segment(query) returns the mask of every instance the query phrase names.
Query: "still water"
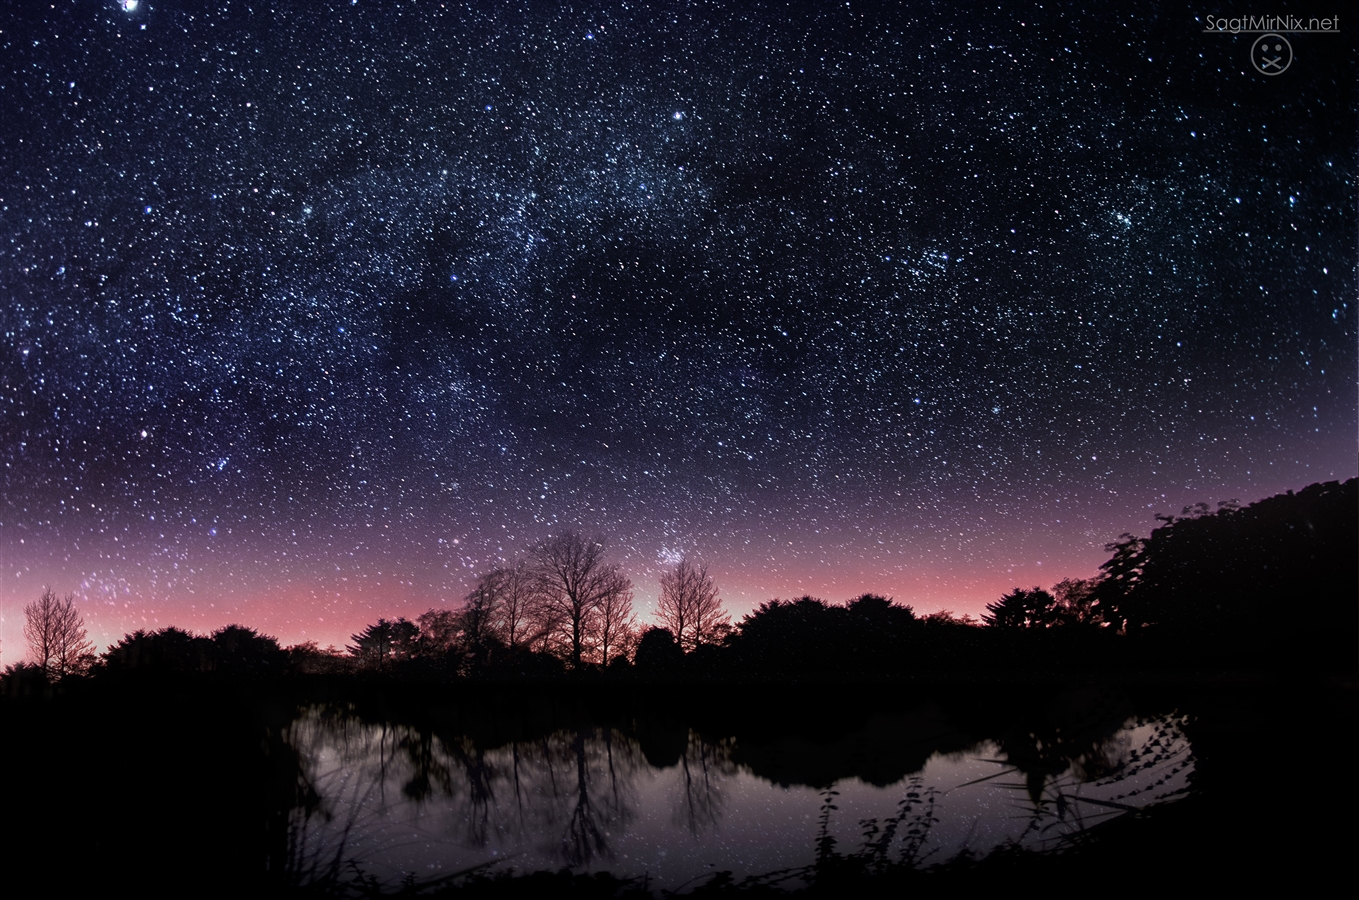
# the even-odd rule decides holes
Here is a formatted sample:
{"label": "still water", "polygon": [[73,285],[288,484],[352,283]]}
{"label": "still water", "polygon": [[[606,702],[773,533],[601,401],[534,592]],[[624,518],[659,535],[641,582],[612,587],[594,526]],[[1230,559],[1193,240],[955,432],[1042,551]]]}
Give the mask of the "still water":
{"label": "still water", "polygon": [[291,725],[287,738],[299,755],[314,802],[293,811],[289,834],[295,871],[302,880],[371,880],[385,886],[430,882],[480,867],[487,873],[569,868],[647,878],[650,886],[671,889],[695,886],[716,873],[795,887],[818,858],[832,853],[890,864],[934,866],[966,853],[979,858],[1004,845],[1049,850],[1097,822],[1186,795],[1195,761],[1180,716],[1127,717],[1100,728],[1010,732],[994,738],[972,739],[927,713],[882,714],[831,741],[792,736],[756,739],[674,730],[659,742],[643,728],[614,724],[558,729],[530,739],[479,744],[468,736],[361,718],[349,710],[317,705],[304,711]]}

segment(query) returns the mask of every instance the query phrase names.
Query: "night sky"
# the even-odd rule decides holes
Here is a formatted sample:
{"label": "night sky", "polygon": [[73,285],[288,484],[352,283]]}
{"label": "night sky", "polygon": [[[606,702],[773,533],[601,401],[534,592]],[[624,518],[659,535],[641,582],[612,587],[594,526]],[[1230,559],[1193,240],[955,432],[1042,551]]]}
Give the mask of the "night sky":
{"label": "night sky", "polygon": [[0,662],[20,658],[22,610],[45,586],[75,594],[100,645],[137,627],[250,624],[290,642],[341,643],[366,622],[460,601],[478,574],[563,527],[601,535],[649,609],[661,569],[685,553],[707,562],[732,610],[806,593],[837,601],[872,590],[917,608],[975,613],[1006,589],[1094,575],[1106,543],[1194,502],[1243,501],[1356,474],[1356,55],[1350,35],[1290,35],[1296,59],[1284,74],[1266,78],[1251,67],[1252,35],[1204,34],[1203,7],[928,4],[732,4],[140,3],[58,0],[0,10],[0,602]]}

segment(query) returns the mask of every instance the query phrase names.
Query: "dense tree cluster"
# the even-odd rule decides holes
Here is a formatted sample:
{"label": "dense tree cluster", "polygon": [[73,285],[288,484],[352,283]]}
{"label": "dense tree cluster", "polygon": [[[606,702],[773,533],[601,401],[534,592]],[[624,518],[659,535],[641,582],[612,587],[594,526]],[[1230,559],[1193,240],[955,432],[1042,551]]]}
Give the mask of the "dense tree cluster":
{"label": "dense tree cluster", "polygon": [[[1213,513],[1205,503],[1184,510],[1180,517],[1158,516],[1162,523],[1147,539],[1126,535],[1106,548],[1112,554],[1095,579],[1065,579],[1049,588],[1016,588],[989,605],[981,623],[945,612],[917,618],[911,608],[868,594],[838,606],[812,597],[768,601],[732,627],[706,569],[684,559],[662,577],[657,627],[638,634],[635,619],[627,618],[621,652],[602,655],[601,608],[574,599],[571,577],[561,566],[563,550],[540,547],[508,576],[501,569],[486,576],[459,613],[444,613],[467,647],[489,638],[556,656],[571,665],[625,660],[631,654],[642,673],[742,676],[865,675],[959,669],[1030,668],[1069,663],[1085,665],[1254,665],[1304,657],[1320,665],[1351,665],[1356,631],[1356,513],[1359,480],[1321,484],[1244,507],[1226,501]],[[600,563],[580,547],[572,547],[586,572]],[[556,593],[553,604],[538,599],[545,583]]]}
{"label": "dense tree cluster", "polygon": [[1293,667],[1313,665],[1355,667],[1359,611],[1359,480],[1317,484],[1242,507],[1233,501],[1221,502],[1215,512],[1205,502],[1184,509],[1180,516],[1157,516],[1162,525],[1145,538],[1126,534],[1105,548],[1111,554],[1094,580],[1064,580],[1050,591],[1015,589],[987,607],[986,624],[1001,629],[1028,629],[1078,625],[1099,627],[1133,639],[1138,652],[1149,658],[1205,665],[1263,663]]}
{"label": "dense tree cluster", "polygon": [[196,635],[172,626],[150,632],[139,630],[125,637],[107,650],[94,673],[118,676],[145,673],[174,672],[184,674],[217,674],[235,677],[261,676],[279,674],[286,670],[288,656],[275,639],[242,625],[228,625],[207,636]]}
{"label": "dense tree cluster", "polygon": [[1091,625],[1100,626],[1107,624],[1095,607],[1094,592],[1099,583],[1098,579],[1065,579],[1054,586],[1050,592],[1037,587],[1028,590],[1017,588],[987,606],[982,620],[987,625],[1002,628],[1043,628],[1057,626]]}
{"label": "dense tree cluster", "polygon": [[605,560],[603,543],[567,530],[533,547],[525,558],[487,571],[457,609],[430,609],[414,621],[382,619],[352,637],[349,654],[364,669],[382,672],[406,661],[460,675],[556,670],[555,662],[577,670],[594,665],[603,666],[630,656],[637,637],[637,620],[632,608],[632,585],[618,565]]}
{"label": "dense tree cluster", "polygon": [[[347,651],[361,669],[382,672],[402,664],[465,675],[528,673],[630,665],[644,631],[633,609],[633,587],[618,565],[605,559],[603,543],[568,530],[533,546],[523,558],[486,572],[458,608],[429,610],[414,621],[381,619],[353,637]],[[657,617],[684,652],[720,644],[732,630],[715,583],[703,567],[684,558],[661,577],[661,597]]]}
{"label": "dense tree cluster", "polygon": [[789,601],[774,599],[761,605],[741,622],[729,645],[740,665],[754,672],[788,676],[811,671],[847,674],[899,667],[910,654],[918,623],[912,608],[867,593],[840,607],[808,596]]}

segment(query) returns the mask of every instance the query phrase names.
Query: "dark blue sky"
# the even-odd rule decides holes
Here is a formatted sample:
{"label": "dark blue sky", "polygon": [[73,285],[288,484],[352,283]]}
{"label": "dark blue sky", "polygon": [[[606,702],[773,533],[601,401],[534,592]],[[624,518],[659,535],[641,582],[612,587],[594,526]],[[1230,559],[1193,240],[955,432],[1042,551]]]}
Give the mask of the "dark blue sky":
{"label": "dark blue sky", "polygon": [[917,606],[975,612],[1005,588],[1093,574],[1106,543],[1190,502],[1256,498],[1356,473],[1355,55],[1347,35],[1294,35],[1290,70],[1267,78],[1250,67],[1251,35],[1203,34],[1202,10],[1130,3],[1120,12],[1071,6],[667,4],[295,4],[78,2],[0,12],[0,592],[4,661],[20,646],[17,611],[45,585],[79,594],[101,639],[153,622],[204,628],[242,619],[291,639],[339,640],[364,621],[460,599],[475,574],[562,526],[601,534],[648,602],[660,567],[683,552],[706,559],[734,608],[807,591],[835,600],[873,589]]}

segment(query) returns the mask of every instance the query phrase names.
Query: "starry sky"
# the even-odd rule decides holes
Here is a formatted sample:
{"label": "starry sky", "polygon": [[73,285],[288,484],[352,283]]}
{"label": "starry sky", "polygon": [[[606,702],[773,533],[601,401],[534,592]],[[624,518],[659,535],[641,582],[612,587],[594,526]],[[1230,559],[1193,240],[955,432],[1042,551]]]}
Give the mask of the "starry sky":
{"label": "starry sky", "polygon": [[774,596],[885,594],[918,609],[976,613],[1006,589],[1094,575],[1107,542],[1198,501],[1243,501],[1356,474],[1356,56],[1349,35],[1290,35],[1295,61],[1278,77],[1251,68],[1252,35],[1205,34],[1202,5],[665,3],[131,2],[57,0],[0,10],[0,662],[22,654],[22,607],[48,585],[77,595],[93,638],[103,645],[131,629],[174,624],[201,631],[239,620],[293,642],[341,643],[366,622],[459,601],[479,573],[564,527],[599,535],[635,583],[638,608],[650,609],[661,569],[685,553],[705,561],[737,615]]}

